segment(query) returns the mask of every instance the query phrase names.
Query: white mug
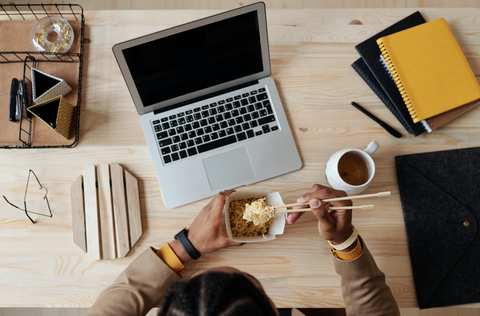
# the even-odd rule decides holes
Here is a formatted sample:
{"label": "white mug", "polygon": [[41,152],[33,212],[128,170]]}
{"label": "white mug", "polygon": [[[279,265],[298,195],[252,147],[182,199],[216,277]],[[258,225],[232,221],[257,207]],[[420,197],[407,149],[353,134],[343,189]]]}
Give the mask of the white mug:
{"label": "white mug", "polygon": [[[332,188],[345,191],[349,195],[355,195],[360,193],[367,189],[373,178],[375,173],[375,165],[371,156],[380,146],[376,141],[372,141],[364,150],[352,149],[344,149],[334,153],[328,161],[326,166],[325,173],[328,183]],[[365,162],[366,166],[362,164],[359,157]],[[341,166],[343,170],[339,171],[339,163]],[[346,180],[352,182],[347,184]],[[352,172],[346,172],[345,170],[348,170]],[[366,167],[366,170],[361,170],[365,168]]]}

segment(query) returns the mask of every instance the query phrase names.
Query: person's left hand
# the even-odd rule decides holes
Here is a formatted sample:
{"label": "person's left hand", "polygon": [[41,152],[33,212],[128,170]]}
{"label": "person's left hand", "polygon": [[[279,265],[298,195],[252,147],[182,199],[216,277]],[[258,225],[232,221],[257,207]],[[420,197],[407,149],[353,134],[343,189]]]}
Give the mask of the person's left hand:
{"label": "person's left hand", "polygon": [[[201,211],[189,227],[188,232],[188,238],[197,251],[202,254],[211,253],[223,248],[242,245],[242,243],[234,241],[224,234],[221,227],[222,215],[222,211],[224,207],[226,197],[235,191],[231,190],[219,192]],[[175,240],[170,243],[170,245],[182,262],[189,260],[190,258],[178,241],[179,240]]]}

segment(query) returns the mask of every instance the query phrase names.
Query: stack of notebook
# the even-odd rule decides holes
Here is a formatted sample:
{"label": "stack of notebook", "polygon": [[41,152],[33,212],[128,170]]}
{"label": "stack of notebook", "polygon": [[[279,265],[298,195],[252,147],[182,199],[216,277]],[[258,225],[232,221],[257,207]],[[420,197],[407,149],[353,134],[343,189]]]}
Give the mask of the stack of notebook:
{"label": "stack of notebook", "polygon": [[351,65],[406,129],[410,133],[417,136],[426,131],[430,132],[480,103],[480,87],[459,45],[445,20],[441,18],[427,23],[418,11],[356,46],[356,50],[362,56]]}

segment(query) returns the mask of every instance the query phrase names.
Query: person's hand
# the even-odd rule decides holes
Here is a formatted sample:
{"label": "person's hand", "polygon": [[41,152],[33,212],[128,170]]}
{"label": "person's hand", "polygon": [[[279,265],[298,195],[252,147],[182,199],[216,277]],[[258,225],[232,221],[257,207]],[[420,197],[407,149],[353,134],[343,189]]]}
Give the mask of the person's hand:
{"label": "person's hand", "polygon": [[[353,231],[352,224],[352,210],[336,210],[328,211],[329,206],[351,206],[352,204],[351,200],[324,203],[321,200],[332,198],[348,196],[344,191],[337,190],[317,184],[315,184],[305,195],[297,200],[298,203],[308,202],[318,220],[318,227],[320,235],[325,239],[330,241],[335,244],[340,244],[344,242],[349,238]],[[304,213],[291,213],[287,219],[288,223],[292,224]],[[301,208],[306,208],[309,206],[304,206]]]}
{"label": "person's hand", "polygon": [[[197,251],[203,254],[214,252],[220,249],[232,246],[240,246],[242,243],[234,241],[224,234],[221,227],[222,215],[222,211],[224,207],[226,197],[235,191],[231,190],[219,192],[201,211],[189,227],[188,232],[188,238]],[[178,240],[174,240],[169,244],[183,263],[191,258],[187,254]]]}

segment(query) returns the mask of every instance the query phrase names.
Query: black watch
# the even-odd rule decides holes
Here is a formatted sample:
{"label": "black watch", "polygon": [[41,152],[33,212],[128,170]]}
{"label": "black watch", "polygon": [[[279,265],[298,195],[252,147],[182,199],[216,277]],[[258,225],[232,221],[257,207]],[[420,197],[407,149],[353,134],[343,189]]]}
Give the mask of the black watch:
{"label": "black watch", "polygon": [[189,240],[187,236],[188,232],[188,231],[185,227],[183,230],[176,234],[174,238],[178,240],[187,253],[192,259],[197,260],[201,255],[195,248]]}

